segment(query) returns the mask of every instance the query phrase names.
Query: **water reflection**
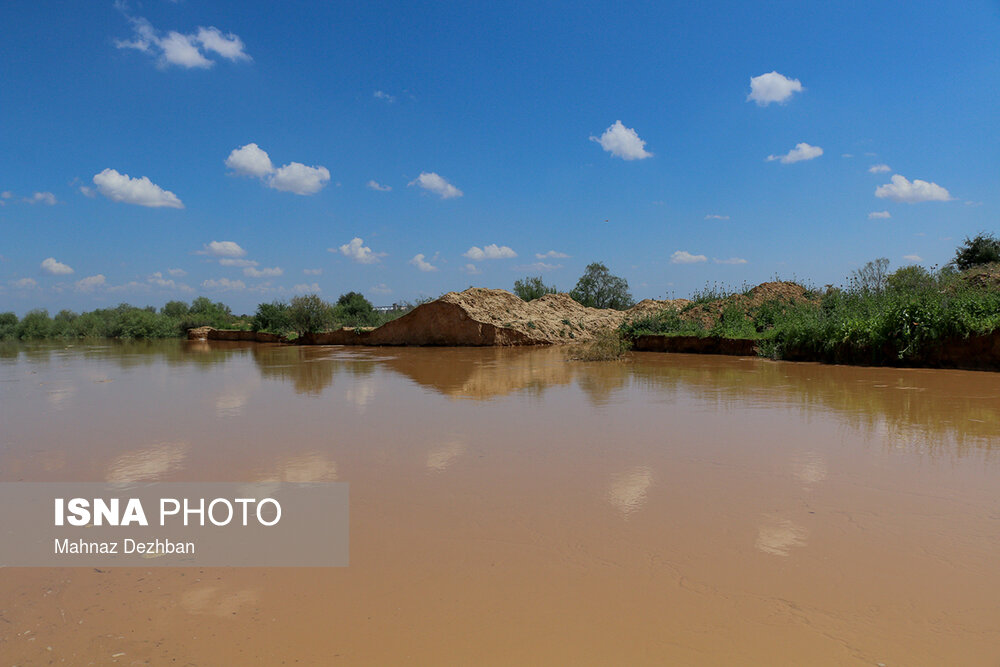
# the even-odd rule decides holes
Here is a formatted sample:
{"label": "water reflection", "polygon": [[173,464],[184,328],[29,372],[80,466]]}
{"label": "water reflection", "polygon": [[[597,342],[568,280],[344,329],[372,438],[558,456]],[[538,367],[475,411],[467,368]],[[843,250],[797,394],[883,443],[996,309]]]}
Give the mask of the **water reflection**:
{"label": "water reflection", "polygon": [[338,471],[336,463],[326,455],[318,451],[306,451],[306,452],[284,458],[276,464],[274,470],[263,474],[259,477],[258,482],[312,482],[333,481],[337,480]]}
{"label": "water reflection", "polygon": [[181,469],[187,456],[190,445],[185,442],[174,442],[172,443],[160,443],[124,453],[114,458],[107,466],[105,480],[109,482],[138,482],[162,480]]}
{"label": "water reflection", "polygon": [[759,527],[755,547],[760,551],[772,555],[786,557],[793,548],[805,547],[809,531],[804,527],[789,519],[768,515],[764,515],[762,523]]}
{"label": "water reflection", "polygon": [[647,502],[647,493],[653,482],[653,474],[651,468],[640,466],[626,472],[613,475],[608,495],[610,503],[627,518],[632,513],[641,508]]}
{"label": "water reflection", "polygon": [[457,440],[452,440],[436,446],[428,452],[426,467],[431,470],[436,471],[443,471],[456,462],[459,457],[466,452],[466,447],[465,443]]}
{"label": "water reflection", "polygon": [[348,373],[354,379],[371,375],[375,369],[375,362],[361,355],[357,357],[344,353],[344,348],[315,346],[262,345],[252,343],[252,356],[263,378],[290,381],[297,393],[317,396],[333,384],[335,376],[340,372]]}
{"label": "water reflection", "polygon": [[826,461],[822,454],[812,451],[801,453],[791,464],[792,473],[795,478],[802,483],[805,490],[809,490],[816,484],[824,480],[827,474],[827,466]]}
{"label": "water reflection", "polygon": [[[423,390],[457,400],[488,401],[511,395],[539,401],[549,389],[575,386],[595,409],[633,400],[639,392],[664,403],[693,399],[703,412],[782,407],[807,413],[834,413],[850,427],[880,440],[887,449],[934,455],[963,455],[971,451],[993,451],[1000,440],[1000,374],[962,371],[871,368],[784,363],[725,357],[636,353],[629,363],[585,363],[568,361],[560,348],[358,348],[278,345],[214,341],[159,341],[130,343],[1,345],[0,368],[17,368],[20,375],[57,370],[82,359],[94,363],[85,370],[94,381],[110,381],[109,364],[123,371],[145,366],[185,367],[207,372],[249,357],[261,380],[288,383],[296,393],[320,398],[343,377],[338,396],[362,416],[382,387],[378,372],[402,376]],[[251,393],[258,390],[245,375],[221,388],[214,399],[216,417],[243,416]],[[58,412],[85,395],[71,379],[50,379],[43,399]],[[796,462],[802,482],[824,473],[821,460]],[[6,382],[24,378],[8,376]]]}

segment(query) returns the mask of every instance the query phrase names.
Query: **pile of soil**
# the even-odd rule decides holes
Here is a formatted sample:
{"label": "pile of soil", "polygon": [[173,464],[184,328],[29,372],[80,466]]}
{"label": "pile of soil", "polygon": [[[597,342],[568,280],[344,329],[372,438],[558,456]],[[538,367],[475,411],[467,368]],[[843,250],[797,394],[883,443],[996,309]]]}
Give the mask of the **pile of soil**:
{"label": "pile of soil", "polygon": [[996,263],[993,263],[969,269],[963,273],[962,277],[966,284],[975,289],[992,290],[996,290],[1000,289],[1000,264]]}
{"label": "pile of soil", "polygon": [[811,292],[797,283],[785,281],[775,281],[760,284],[745,293],[732,295],[721,299],[699,304],[682,310],[680,317],[686,320],[700,322],[704,328],[709,329],[719,320],[724,310],[734,306],[745,312],[751,311],[768,302],[777,302],[789,305],[808,303],[819,306],[820,296],[815,292]]}
{"label": "pile of soil", "polygon": [[464,291],[448,293],[436,300],[419,306],[407,314],[376,329],[368,331],[345,330],[304,336],[300,342],[307,344],[483,346],[538,345],[582,342],[591,340],[600,332],[619,327],[623,322],[667,308],[677,308],[685,304],[687,300],[661,301],[645,300],[630,311],[590,308],[583,306],[565,294],[549,294],[527,303],[506,290],[478,288],[470,288]]}

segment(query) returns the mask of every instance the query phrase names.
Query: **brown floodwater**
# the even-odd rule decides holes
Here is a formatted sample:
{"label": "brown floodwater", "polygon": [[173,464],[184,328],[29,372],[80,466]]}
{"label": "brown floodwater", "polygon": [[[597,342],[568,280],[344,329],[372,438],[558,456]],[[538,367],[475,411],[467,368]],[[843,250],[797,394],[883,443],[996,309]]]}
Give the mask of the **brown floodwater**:
{"label": "brown floodwater", "polygon": [[2,665],[66,664],[625,665],[999,665],[1000,642],[1000,375],[977,372],[846,367],[772,362],[758,359],[638,353],[627,363],[570,363],[559,349],[362,349],[171,341],[163,343],[0,347],[0,481],[348,481],[351,495],[351,565],[344,568],[0,568],[0,656]]}

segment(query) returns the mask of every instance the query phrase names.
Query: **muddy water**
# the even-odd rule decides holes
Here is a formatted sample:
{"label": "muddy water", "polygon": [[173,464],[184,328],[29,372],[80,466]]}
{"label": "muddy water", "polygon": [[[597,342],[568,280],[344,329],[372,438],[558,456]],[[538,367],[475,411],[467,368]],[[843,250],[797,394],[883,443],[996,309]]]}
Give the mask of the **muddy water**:
{"label": "muddy water", "polygon": [[851,368],[731,358],[644,353],[625,364],[565,362],[559,350],[298,348],[232,343],[170,342],[161,344],[0,348],[0,481],[163,480],[167,481],[338,480],[351,482],[351,566],[338,569],[0,569],[0,655],[2,664],[388,664],[997,665],[1000,656],[1000,375],[957,371]]}

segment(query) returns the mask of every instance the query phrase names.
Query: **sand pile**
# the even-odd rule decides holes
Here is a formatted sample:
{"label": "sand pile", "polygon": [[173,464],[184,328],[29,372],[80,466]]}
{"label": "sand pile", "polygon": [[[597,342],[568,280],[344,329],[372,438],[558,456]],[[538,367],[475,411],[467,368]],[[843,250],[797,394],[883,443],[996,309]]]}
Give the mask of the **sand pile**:
{"label": "sand pile", "polygon": [[409,313],[374,330],[358,332],[347,330],[304,336],[301,342],[312,344],[483,346],[536,345],[588,341],[601,331],[617,328],[625,321],[667,308],[678,308],[686,300],[662,301],[645,300],[630,311],[588,308],[581,305],[565,294],[551,294],[527,303],[510,292],[498,289],[470,288],[464,291],[448,293],[436,300],[419,306]]}
{"label": "sand pile", "polygon": [[469,318],[508,331],[512,331],[539,343],[565,343],[591,340],[598,332],[619,327],[625,321],[669,308],[679,308],[687,300],[665,301],[645,300],[628,311],[584,307],[565,293],[548,294],[529,302],[525,302],[515,295],[504,290],[471,288],[461,292],[452,292],[441,297],[438,301],[455,304],[462,308]]}

